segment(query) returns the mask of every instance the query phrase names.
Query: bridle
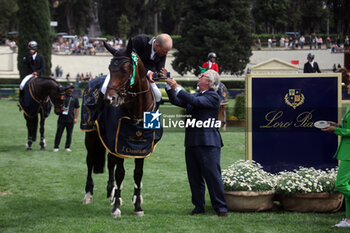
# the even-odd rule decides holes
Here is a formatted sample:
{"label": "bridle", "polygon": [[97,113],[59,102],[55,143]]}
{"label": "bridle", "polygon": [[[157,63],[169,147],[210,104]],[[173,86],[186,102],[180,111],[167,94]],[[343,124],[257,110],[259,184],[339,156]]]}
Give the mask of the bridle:
{"label": "bridle", "polygon": [[106,89],[111,89],[117,92],[118,95],[124,98],[130,95],[131,97],[135,97],[141,94],[142,94],[146,93],[150,91],[150,85],[147,81],[148,86],[147,90],[136,92],[129,90],[133,88],[132,78],[133,79],[134,78],[136,66],[137,66],[137,60],[124,56],[114,56],[109,66],[109,70],[112,72],[116,72],[119,71],[122,65],[128,62],[130,63],[129,66],[131,66],[131,70],[129,78],[124,81],[120,86],[116,88],[109,84]]}

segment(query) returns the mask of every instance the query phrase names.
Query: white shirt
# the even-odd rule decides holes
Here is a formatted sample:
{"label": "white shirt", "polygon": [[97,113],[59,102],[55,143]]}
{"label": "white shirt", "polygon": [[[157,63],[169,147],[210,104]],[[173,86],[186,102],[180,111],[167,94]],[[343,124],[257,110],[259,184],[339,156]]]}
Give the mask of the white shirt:
{"label": "white shirt", "polygon": [[35,52],[32,56],[33,60],[35,60],[37,55],[37,52]]}

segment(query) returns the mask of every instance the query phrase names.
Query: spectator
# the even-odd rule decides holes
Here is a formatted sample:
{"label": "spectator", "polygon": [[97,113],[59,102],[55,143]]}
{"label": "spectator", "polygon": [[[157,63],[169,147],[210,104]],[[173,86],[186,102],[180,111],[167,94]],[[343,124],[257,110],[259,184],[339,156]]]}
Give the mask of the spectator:
{"label": "spectator", "polygon": [[318,42],[317,40],[318,48],[319,49],[323,48],[322,47],[323,41],[322,37],[318,37]]}
{"label": "spectator", "polygon": [[280,47],[283,48],[284,47],[285,39],[284,37],[281,37],[280,42]]}
{"label": "spectator", "polygon": [[305,42],[305,38],[302,34],[299,40],[300,44],[300,48],[303,49]]}
{"label": "spectator", "polygon": [[268,40],[268,49],[271,49],[272,45],[272,39],[270,37]]}
{"label": "spectator", "polygon": [[326,48],[329,49],[331,48],[331,38],[328,36],[326,39]]}

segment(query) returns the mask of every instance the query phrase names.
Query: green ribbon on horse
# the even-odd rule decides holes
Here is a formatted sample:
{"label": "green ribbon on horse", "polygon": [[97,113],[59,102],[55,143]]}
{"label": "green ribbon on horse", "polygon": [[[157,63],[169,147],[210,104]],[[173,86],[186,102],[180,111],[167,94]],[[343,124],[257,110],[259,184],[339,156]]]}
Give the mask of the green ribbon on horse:
{"label": "green ribbon on horse", "polygon": [[133,66],[133,72],[130,82],[130,86],[132,86],[134,84],[135,80],[135,72],[138,62],[138,58],[136,53],[134,52],[132,52],[131,55]]}

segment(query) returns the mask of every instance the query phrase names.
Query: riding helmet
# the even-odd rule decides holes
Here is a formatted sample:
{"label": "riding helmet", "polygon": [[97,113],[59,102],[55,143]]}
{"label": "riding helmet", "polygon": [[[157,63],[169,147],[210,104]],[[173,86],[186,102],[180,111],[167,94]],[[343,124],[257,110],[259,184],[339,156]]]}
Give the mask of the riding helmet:
{"label": "riding helmet", "polygon": [[37,42],[35,41],[30,41],[28,44],[28,49],[33,50],[37,50],[38,46]]}
{"label": "riding helmet", "polygon": [[217,57],[215,53],[214,52],[210,52],[208,55],[209,60],[211,58],[216,58]]}
{"label": "riding helmet", "polygon": [[307,58],[315,59],[313,58],[316,56],[310,53],[307,55]]}

